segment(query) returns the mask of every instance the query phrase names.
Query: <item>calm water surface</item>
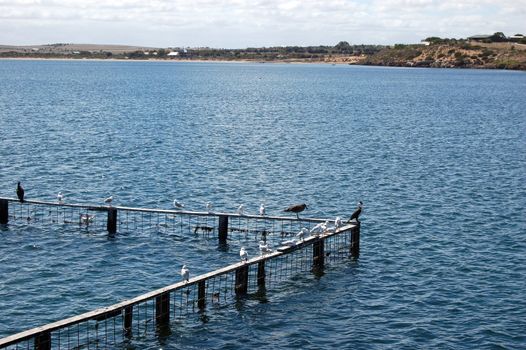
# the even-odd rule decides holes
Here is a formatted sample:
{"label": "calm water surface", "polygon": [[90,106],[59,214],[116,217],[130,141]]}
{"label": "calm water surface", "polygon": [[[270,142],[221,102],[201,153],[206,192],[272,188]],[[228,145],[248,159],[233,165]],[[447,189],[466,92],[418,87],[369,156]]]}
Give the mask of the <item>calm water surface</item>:
{"label": "calm water surface", "polygon": [[[25,184],[27,197],[53,200],[60,189],[69,202],[98,203],[112,193],[118,205],[169,208],[173,197],[185,202],[188,208],[202,210],[210,199],[218,210],[233,211],[241,202],[253,213],[264,199],[269,213],[276,214],[293,202],[309,202],[308,216],[349,216],[358,200],[365,201],[360,259],[328,268],[324,277],[299,276],[268,292],[266,304],[256,300],[208,313],[208,322],[192,319],[178,323],[169,337],[160,341],[154,338],[136,344],[137,348],[292,348],[412,349],[417,348],[466,349],[522,349],[526,347],[526,162],[526,73],[505,71],[410,69],[316,65],[120,62],[0,61],[0,196],[13,197],[17,179]],[[0,229],[0,337],[115,302],[179,280],[180,264],[190,262],[196,274],[237,260],[237,248],[218,254],[216,244],[190,237],[183,240],[155,233],[124,232],[111,239],[102,233],[83,233],[66,228],[11,225]]]}

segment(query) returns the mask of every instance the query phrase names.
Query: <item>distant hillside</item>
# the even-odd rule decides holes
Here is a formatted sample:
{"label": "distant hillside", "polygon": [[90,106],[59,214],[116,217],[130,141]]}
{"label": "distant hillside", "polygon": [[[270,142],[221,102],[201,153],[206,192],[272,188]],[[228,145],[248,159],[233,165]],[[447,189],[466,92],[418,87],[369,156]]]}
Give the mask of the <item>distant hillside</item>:
{"label": "distant hillside", "polygon": [[526,70],[526,45],[517,43],[473,43],[464,43],[432,44],[428,46],[420,45],[396,45],[392,48],[386,48],[374,54],[367,57],[361,64],[388,66],[456,68],[457,67],[470,68],[492,68],[503,69]]}
{"label": "distant hillside", "polygon": [[462,68],[488,68],[526,70],[526,45],[521,42],[492,42],[470,41],[463,39],[442,39],[433,37],[424,44],[386,46],[380,45],[353,45],[343,41],[334,46],[313,46],[303,47],[297,46],[236,49],[218,49],[205,47],[197,48],[158,48],[118,45],[68,44],[57,44],[33,46],[0,46],[0,57],[9,58],[112,59],[151,60],[170,60],[174,61],[185,60],[234,61],[303,63],[321,63],[413,67]]}

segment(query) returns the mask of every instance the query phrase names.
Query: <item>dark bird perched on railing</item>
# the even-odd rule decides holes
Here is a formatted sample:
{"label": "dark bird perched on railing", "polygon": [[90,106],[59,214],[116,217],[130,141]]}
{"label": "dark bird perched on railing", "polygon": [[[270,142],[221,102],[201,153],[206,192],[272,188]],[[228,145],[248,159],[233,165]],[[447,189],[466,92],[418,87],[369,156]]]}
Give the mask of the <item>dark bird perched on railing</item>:
{"label": "dark bird perched on railing", "polygon": [[16,191],[17,195],[18,198],[20,202],[24,202],[24,195],[25,191],[20,182],[18,182]]}
{"label": "dark bird perched on railing", "polygon": [[291,213],[296,213],[296,217],[299,219],[300,218],[298,214],[305,210],[307,208],[307,204],[303,203],[304,204],[296,204],[292,205],[283,211],[293,212]]}
{"label": "dark bird perched on railing", "polygon": [[299,215],[298,214],[303,211],[307,208],[307,206],[304,202],[303,204],[297,204],[289,206],[288,208],[283,211],[288,212],[292,212],[296,213],[298,219],[299,219]]}
{"label": "dark bird perched on railing", "polygon": [[359,219],[358,219],[362,211],[363,203],[364,202],[360,201],[358,202],[358,206],[357,208],[353,213],[350,218],[348,222],[350,222],[355,219],[358,224],[360,222]]}

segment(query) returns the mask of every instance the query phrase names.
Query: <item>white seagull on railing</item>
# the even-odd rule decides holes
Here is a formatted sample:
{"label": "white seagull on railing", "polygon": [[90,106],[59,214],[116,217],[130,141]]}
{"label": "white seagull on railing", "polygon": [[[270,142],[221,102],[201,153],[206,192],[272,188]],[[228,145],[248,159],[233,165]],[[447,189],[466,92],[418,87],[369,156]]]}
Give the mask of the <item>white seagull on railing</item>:
{"label": "white seagull on railing", "polygon": [[240,255],[241,261],[246,262],[248,261],[248,254],[244,247],[241,247],[239,255]]}
{"label": "white seagull on railing", "polygon": [[312,228],[310,232],[312,235],[316,236],[322,233],[326,230],[326,224],[325,222],[323,223],[319,223]]}
{"label": "white seagull on railing", "polygon": [[64,197],[61,191],[59,193],[58,191],[57,197],[58,203],[61,204],[63,203],[64,199]]}
{"label": "white seagull on railing", "polygon": [[304,241],[305,234],[309,233],[309,231],[306,227],[302,228],[296,236],[297,239],[302,242]]}
{"label": "white seagull on railing", "polygon": [[259,244],[259,248],[261,255],[267,254],[272,252],[272,250],[269,244],[264,242],[265,241],[260,241]]}
{"label": "white seagull on railing", "polygon": [[108,204],[110,207],[113,200],[113,196],[111,196],[107,198],[104,200],[104,203]]}
{"label": "white seagull on railing", "polygon": [[341,217],[337,216],[339,217],[336,217],[335,222],[335,228],[338,228],[344,225],[343,224]]}
{"label": "white seagull on railing", "polygon": [[237,214],[242,216],[243,215],[244,215],[245,206],[242,204],[238,207],[237,212]]}
{"label": "white seagull on railing", "polygon": [[211,212],[213,207],[212,203],[208,201],[205,205],[207,210],[210,213]]}
{"label": "white seagull on railing", "polygon": [[189,270],[186,265],[183,265],[181,271],[181,276],[184,281],[188,282],[189,278]]}
{"label": "white seagull on railing", "polygon": [[264,203],[261,203],[259,209],[259,215],[261,216],[265,216],[265,208]]}
{"label": "white seagull on railing", "polygon": [[184,208],[185,206],[184,204],[175,199],[173,202],[173,206],[178,209]]}

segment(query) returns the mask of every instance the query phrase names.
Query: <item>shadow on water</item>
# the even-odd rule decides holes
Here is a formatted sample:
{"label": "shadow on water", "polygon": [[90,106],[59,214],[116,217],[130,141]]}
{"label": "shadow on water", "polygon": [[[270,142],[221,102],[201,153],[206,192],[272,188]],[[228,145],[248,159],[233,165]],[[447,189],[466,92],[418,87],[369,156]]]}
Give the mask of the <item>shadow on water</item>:
{"label": "shadow on water", "polygon": [[229,250],[229,244],[226,242],[219,241],[217,249],[217,251],[227,253]]}
{"label": "shadow on water", "polygon": [[317,266],[313,266],[312,270],[311,270],[316,280],[318,280],[322,278],[325,274],[324,267]]}
{"label": "shadow on water", "polygon": [[163,346],[167,345],[168,341],[170,337],[173,333],[171,328],[169,324],[158,324],[156,327],[156,336],[160,345]]}

